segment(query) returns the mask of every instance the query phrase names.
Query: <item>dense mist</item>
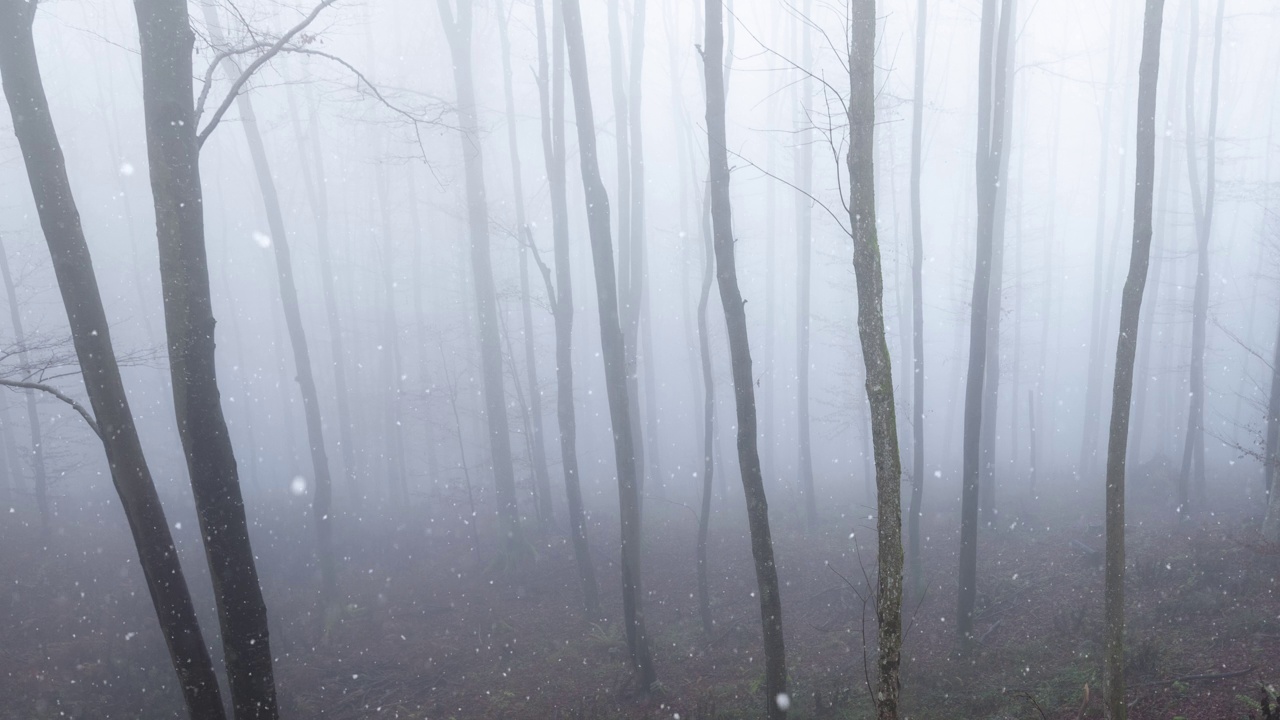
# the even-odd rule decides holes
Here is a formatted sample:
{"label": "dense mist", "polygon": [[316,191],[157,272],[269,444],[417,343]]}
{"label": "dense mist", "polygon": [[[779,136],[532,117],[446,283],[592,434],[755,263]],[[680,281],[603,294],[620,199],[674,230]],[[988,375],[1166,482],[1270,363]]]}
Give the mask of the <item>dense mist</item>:
{"label": "dense mist", "polygon": [[1060,718],[1280,718],[1280,498],[1280,252],[1274,157],[1280,59],[1280,10],[1268,1],[816,0],[235,0],[0,0],[0,275],[0,718]]}

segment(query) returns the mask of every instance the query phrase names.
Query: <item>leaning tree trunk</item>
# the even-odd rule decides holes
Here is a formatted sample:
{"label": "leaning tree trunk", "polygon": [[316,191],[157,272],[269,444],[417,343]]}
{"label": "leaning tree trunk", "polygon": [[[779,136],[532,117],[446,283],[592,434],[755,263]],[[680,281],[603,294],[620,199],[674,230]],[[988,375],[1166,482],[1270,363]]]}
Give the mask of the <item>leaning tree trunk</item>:
{"label": "leaning tree trunk", "polygon": [[619,495],[622,552],[621,565],[624,617],[631,658],[638,670],[641,688],[648,691],[656,680],[643,614],[640,566],[640,509],[635,440],[629,406],[633,399],[628,395],[623,334],[620,321],[610,227],[609,200],[600,175],[581,14],[578,0],[563,0],[562,8],[577,123],[579,150],[593,260],[600,320],[602,353],[613,434]]}
{"label": "leaning tree trunk", "polygon": [[499,516],[506,555],[511,556],[527,549],[519,519],[502,368],[502,360],[490,247],[488,208],[472,71],[471,45],[472,23],[472,0],[457,0],[456,19],[450,0],[438,0],[439,10],[444,23],[452,55],[461,146],[465,169],[472,264],[479,322],[483,386],[494,476],[498,498]]}
{"label": "leaning tree trunk", "polygon": [[1161,32],[1164,0],[1147,0],[1139,78],[1133,242],[1130,269],[1123,291],[1116,357],[1107,463],[1106,502],[1106,557],[1105,605],[1106,625],[1105,672],[1105,702],[1110,720],[1125,720],[1128,707],[1125,700],[1124,656],[1125,482],[1127,448],[1141,305],[1148,272],[1152,233],[1155,153],[1155,120]]}
{"label": "leaning tree trunk", "polygon": [[850,191],[849,216],[853,242],[853,263],[858,293],[858,327],[866,376],[865,390],[869,404],[876,482],[878,547],[876,610],[878,625],[878,685],[875,698],[878,719],[889,720],[898,718],[900,653],[902,640],[903,557],[901,515],[901,469],[891,362],[885,335],[883,308],[883,278],[877,233],[873,158],[874,134],[876,10],[875,0],[855,0],[851,14],[852,36],[850,57],[849,150],[847,157]]}
{"label": "leaning tree trunk", "polygon": [[765,713],[767,718],[783,718],[788,707],[786,670],[781,601],[766,499],[759,456],[754,382],[744,303],[737,279],[729,188],[730,179],[727,155],[725,117],[726,95],[723,64],[724,44],[721,0],[707,0],[704,59],[708,150],[710,162],[709,189],[717,281],[726,321],[737,410],[737,442],[739,463],[747,509],[759,598],[764,646]]}
{"label": "leaning tree trunk", "polygon": [[[332,485],[326,452],[319,400],[310,359],[310,352],[302,320],[288,238],[279,198],[252,102],[248,94],[242,93],[236,98],[252,164],[257,178],[270,230],[283,311],[295,364],[296,377],[302,397],[314,478],[314,492],[312,500],[312,521],[317,537],[317,553],[321,574],[321,596],[324,603],[331,605],[336,602],[336,575],[333,551],[331,509]],[[204,5],[207,28],[213,41],[218,45],[225,45],[216,9],[211,5]],[[229,80],[233,82],[241,72],[235,61],[224,59],[222,64]]]}
{"label": "leaning tree trunk", "polygon": [[1196,146],[1195,117],[1195,77],[1199,8],[1197,0],[1191,0],[1191,31],[1185,100],[1188,174],[1197,242],[1196,278],[1192,309],[1189,409],[1181,470],[1178,483],[1180,511],[1184,518],[1188,515],[1192,489],[1196,491],[1196,502],[1203,501],[1205,477],[1204,457],[1205,371],[1204,367],[1209,293],[1209,243],[1214,210],[1216,159],[1216,133],[1223,18],[1226,0],[1219,0],[1215,26],[1215,43],[1212,62],[1209,116],[1206,131],[1206,176],[1203,189],[1200,182]]}
{"label": "leaning tree trunk", "polygon": [[260,589],[234,454],[221,405],[215,365],[215,324],[210,293],[193,98],[192,33],[187,4],[182,0],[134,0],[139,27],[148,156],[155,209],[169,359],[178,429],[184,450],[214,590],[236,718],[277,718],[278,714],[266,606]]}
{"label": "leaning tree trunk", "polygon": [[[975,258],[975,277],[972,290],[969,358],[964,410],[961,525],[957,630],[962,648],[967,649],[973,645],[973,617],[976,593],[977,540],[983,389],[988,347],[986,342],[993,257],[992,253],[998,180],[1004,137],[1003,91],[996,86],[1003,85],[1004,75],[998,72],[995,44],[997,17],[996,0],[983,0],[979,54],[978,127],[978,148],[976,158],[977,224],[977,250]],[[1008,17],[1012,0],[1002,0],[999,16]]]}
{"label": "leaning tree trunk", "polygon": [[[30,463],[33,475],[33,482],[37,505],[41,520],[42,535],[48,536],[51,530],[50,509],[48,499],[48,485],[44,459],[42,439],[42,429],[35,390],[28,389],[24,391],[30,436]],[[25,335],[15,287],[6,254],[0,251],[0,272],[3,276],[15,341],[18,348],[19,362],[25,367],[28,363]]]}
{"label": "leaning tree trunk", "polygon": [[924,462],[924,408],[923,287],[922,280],[923,258],[923,239],[921,201],[922,140],[926,38],[927,0],[918,0],[911,148],[910,206],[912,229],[912,354],[913,366],[912,449],[912,491],[908,516],[908,563],[910,567],[911,588],[914,595],[922,594],[924,588],[920,541],[920,521],[925,470]]}
{"label": "leaning tree trunk", "polygon": [[214,666],[200,629],[195,609],[165,515],[144,455],[115,356],[107,320],[93,266],[40,75],[32,29],[37,5],[23,0],[1,0],[0,11],[0,75],[63,302],[87,394],[95,416],[114,485],[124,511],[188,713],[193,720],[222,720],[226,717]]}
{"label": "leaning tree trunk", "polygon": [[570,266],[566,174],[565,132],[564,35],[560,0],[553,0],[552,27],[552,57],[549,88],[545,22],[542,0],[535,1],[539,47],[539,86],[542,126],[542,140],[551,201],[555,271],[555,285],[548,285],[548,299],[552,303],[556,340],[557,405],[561,452],[571,533],[583,594],[584,610],[588,619],[595,620],[601,617],[598,586],[588,543],[586,516],[581,492],[576,442],[576,413],[574,405],[572,351],[573,302]]}

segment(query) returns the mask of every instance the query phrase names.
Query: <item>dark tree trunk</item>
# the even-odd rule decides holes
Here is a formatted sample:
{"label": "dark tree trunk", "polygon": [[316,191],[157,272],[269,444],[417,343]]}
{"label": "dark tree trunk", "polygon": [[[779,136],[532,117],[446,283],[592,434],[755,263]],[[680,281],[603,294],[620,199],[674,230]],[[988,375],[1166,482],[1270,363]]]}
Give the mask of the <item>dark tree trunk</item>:
{"label": "dark tree trunk", "polygon": [[[40,75],[32,30],[37,5],[20,0],[0,0],[0,76],[63,301],[88,398],[98,423],[113,482],[126,516],[150,594],[190,718],[194,720],[223,720],[225,712],[213,663],[204,641],[172,536],[145,458],[117,364],[99,288]],[[5,275],[9,276],[5,249],[0,244],[0,255]]]}
{"label": "dark tree trunk", "polygon": [[737,442],[739,463],[746,502],[759,597],[764,647],[765,713],[768,718],[783,718],[786,713],[787,682],[781,601],[766,499],[759,457],[754,382],[744,303],[737,279],[730,199],[730,179],[727,155],[725,118],[726,94],[723,63],[724,43],[721,0],[707,0],[704,54],[707,134],[710,164],[709,187],[716,273],[729,341],[737,418]]}
{"label": "dark tree trunk", "polygon": [[[336,603],[336,575],[333,551],[331,509],[332,486],[327,457],[318,395],[311,364],[309,347],[302,321],[287,232],[277,191],[250,96],[244,93],[236,97],[241,120],[268,221],[283,311],[295,365],[296,377],[302,397],[314,478],[314,493],[312,499],[312,522],[317,534],[317,553],[321,574],[321,590],[323,601],[328,604]],[[204,5],[207,28],[213,41],[219,45],[225,44],[216,10],[213,5]],[[228,78],[232,83],[241,71],[234,61],[227,59],[222,62]]]}
{"label": "dark tree trunk", "polygon": [[923,259],[923,240],[921,198],[921,181],[924,81],[927,28],[927,0],[918,0],[913,95],[913,112],[911,144],[910,206],[912,229],[912,358],[913,362],[912,447],[912,489],[908,519],[908,550],[910,573],[910,586],[914,595],[920,595],[924,590],[920,540],[920,522],[925,474],[924,445],[924,362],[923,285],[922,281]]}
{"label": "dark tree trunk", "polygon": [[866,377],[865,389],[870,411],[871,437],[875,470],[878,544],[876,611],[878,626],[878,682],[875,695],[876,712],[878,720],[893,720],[898,718],[900,653],[902,641],[903,556],[901,514],[901,471],[892,370],[885,332],[883,309],[883,279],[877,231],[873,157],[875,84],[876,8],[875,0],[854,0],[851,15],[852,37],[849,61],[850,76],[848,173],[850,190],[849,217],[853,240],[853,265],[856,278],[858,301],[857,322]]}
{"label": "dark tree trunk", "polygon": [[564,30],[559,0],[553,0],[550,76],[548,84],[547,40],[542,0],[536,0],[539,49],[539,83],[544,157],[550,188],[556,280],[554,286],[548,285],[548,298],[552,305],[556,337],[557,407],[561,452],[571,533],[583,594],[584,610],[588,619],[595,620],[601,617],[598,585],[588,543],[586,519],[580,484],[576,440],[576,414],[574,404],[572,352],[573,301],[569,254],[569,233],[566,184]]}
{"label": "dark tree trunk", "polygon": [[1125,720],[1128,708],[1125,697],[1124,652],[1125,500],[1125,477],[1128,435],[1141,305],[1148,271],[1152,233],[1155,153],[1155,123],[1160,47],[1164,0],[1147,0],[1139,74],[1133,242],[1129,273],[1123,291],[1117,346],[1107,464],[1106,501],[1106,558],[1105,606],[1106,610],[1105,702],[1110,720]]}
{"label": "dark tree trunk", "polygon": [[643,614],[640,565],[640,507],[634,435],[629,405],[634,400],[628,395],[623,334],[620,321],[610,228],[609,201],[599,172],[594,121],[587,71],[587,63],[579,0],[563,0],[563,15],[577,123],[580,161],[586,202],[600,320],[602,352],[613,433],[619,492],[622,549],[621,568],[623,591],[624,620],[631,658],[638,670],[641,689],[648,690],[656,680]]}
{"label": "dark tree trunk", "polygon": [[472,265],[479,323],[483,387],[504,552],[509,556],[527,551],[519,516],[510,443],[494,282],[491,259],[488,208],[472,71],[471,45],[472,25],[472,0],[457,0],[456,18],[450,0],[437,0],[452,54],[462,155],[465,168]]}
{"label": "dark tree trunk", "polygon": [[978,127],[978,146],[976,164],[977,214],[977,247],[971,309],[969,360],[964,409],[963,456],[963,474],[957,627],[960,643],[966,649],[973,644],[973,615],[976,592],[977,539],[983,393],[988,347],[986,340],[993,259],[993,243],[998,179],[1004,142],[1003,77],[995,46],[997,15],[1008,18],[1011,0],[1002,0],[1002,7],[997,14],[997,0],[983,0],[979,54]]}
{"label": "dark tree trunk", "polygon": [[186,3],[180,0],[135,0],[139,30],[150,179],[154,199],[169,358],[178,428],[185,453],[216,600],[235,715],[239,720],[278,717],[266,607],[259,585],[254,555],[251,547],[237,467],[220,401],[215,364],[215,323],[211,305],[193,97],[192,32]]}
{"label": "dark tree trunk", "polygon": [[1204,365],[1209,297],[1209,243],[1214,210],[1216,161],[1216,134],[1223,19],[1225,0],[1219,0],[1215,24],[1215,42],[1212,62],[1209,115],[1206,131],[1206,178],[1201,188],[1196,148],[1195,111],[1196,97],[1195,92],[1196,56],[1198,43],[1199,7],[1197,0],[1191,0],[1191,31],[1185,100],[1188,173],[1197,243],[1196,277],[1192,309],[1189,409],[1181,471],[1179,477],[1179,509],[1184,517],[1189,513],[1193,490],[1196,502],[1203,502],[1205,477],[1204,457],[1205,371]]}

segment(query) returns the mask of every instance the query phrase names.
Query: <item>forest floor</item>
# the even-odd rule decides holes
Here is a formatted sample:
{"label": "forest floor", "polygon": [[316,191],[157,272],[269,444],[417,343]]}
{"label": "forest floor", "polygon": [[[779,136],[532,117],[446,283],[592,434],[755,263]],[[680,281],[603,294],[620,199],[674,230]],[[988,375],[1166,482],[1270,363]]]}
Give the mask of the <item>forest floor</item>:
{"label": "forest floor", "polygon": [[[703,636],[695,597],[694,519],[678,506],[650,504],[644,575],[647,620],[661,691],[643,697],[634,693],[620,617],[615,528],[597,527],[593,539],[606,622],[583,619],[572,549],[562,536],[540,544],[535,561],[498,575],[478,569],[462,531],[403,527],[350,544],[340,580],[347,592],[338,614],[322,612],[306,561],[264,551],[260,568],[275,622],[272,641],[283,714],[287,718],[517,718],[697,720],[761,717],[762,660],[754,573],[746,536],[736,525],[713,531],[710,558],[715,633]],[[1099,528],[1083,516],[1048,525],[1026,515],[980,534],[978,648],[969,658],[955,659],[955,573],[958,543],[950,516],[933,515],[927,528],[926,594],[908,600],[902,695],[910,719],[1019,718],[1049,720],[1102,717],[1100,685],[1103,578],[1095,554],[1103,546]],[[1242,516],[1217,513],[1176,526],[1168,518],[1132,522],[1129,532],[1128,614],[1131,718],[1230,720],[1255,716],[1262,683],[1280,683],[1280,554],[1253,546]],[[46,548],[11,527],[0,560],[0,699],[0,718],[181,718],[180,700],[127,537],[111,545],[68,530]],[[875,618],[863,576],[874,578],[874,531],[867,520],[830,524],[810,535],[785,527],[775,528],[794,718],[869,718],[868,678],[874,678]],[[206,640],[217,645],[211,609],[202,606]],[[183,563],[190,569],[203,558],[187,549]]]}

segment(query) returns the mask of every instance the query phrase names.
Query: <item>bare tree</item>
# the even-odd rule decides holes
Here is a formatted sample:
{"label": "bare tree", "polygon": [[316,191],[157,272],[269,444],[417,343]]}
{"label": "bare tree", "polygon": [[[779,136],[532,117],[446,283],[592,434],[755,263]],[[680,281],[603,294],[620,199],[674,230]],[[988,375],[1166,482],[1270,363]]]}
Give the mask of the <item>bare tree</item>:
{"label": "bare tree", "polygon": [[548,72],[547,41],[542,0],[536,0],[539,52],[539,86],[542,126],[542,141],[551,197],[555,274],[554,285],[550,281],[551,273],[534,253],[547,285],[548,301],[552,307],[556,337],[557,409],[560,437],[561,463],[563,467],[571,533],[583,593],[584,609],[590,619],[601,617],[598,586],[588,541],[578,465],[572,355],[573,300],[569,256],[569,235],[566,180],[564,29],[560,0],[552,0],[551,68]]}
{"label": "bare tree", "polygon": [[744,303],[737,277],[730,197],[730,178],[726,145],[723,13],[722,0],[706,0],[704,61],[708,147],[710,165],[709,178],[710,212],[712,220],[716,275],[727,328],[737,413],[737,442],[739,463],[747,510],[759,597],[765,660],[764,681],[766,718],[784,718],[788,706],[786,668],[781,599],[759,454],[754,382]]}
{"label": "bare tree", "polygon": [[528,550],[519,519],[507,417],[495,291],[491,259],[488,210],[472,68],[472,0],[456,0],[456,14],[451,0],[438,0],[438,6],[452,55],[461,147],[465,169],[470,239],[470,252],[479,321],[483,385],[494,475],[506,561],[514,560],[513,554]]}
{"label": "bare tree", "polygon": [[1189,411],[1182,462],[1178,485],[1180,513],[1185,517],[1190,511],[1192,483],[1198,500],[1203,499],[1205,476],[1204,442],[1205,380],[1204,363],[1209,295],[1209,246],[1216,188],[1216,138],[1223,21],[1226,0],[1219,0],[1215,24],[1215,42],[1212,61],[1208,124],[1206,130],[1206,177],[1202,188],[1197,157],[1195,75],[1198,44],[1199,9],[1198,0],[1189,0],[1192,20],[1188,57],[1185,98],[1187,163],[1197,247],[1196,279],[1193,299],[1190,374]]}
{"label": "bare tree", "polygon": [[640,511],[635,439],[630,404],[634,400],[628,392],[623,331],[621,327],[610,229],[609,200],[600,175],[596,144],[594,114],[592,109],[580,6],[578,0],[562,0],[563,16],[576,115],[581,169],[586,202],[600,320],[602,353],[614,443],[616,468],[618,479],[622,551],[621,566],[624,614],[630,656],[638,671],[641,689],[648,690],[656,680],[644,619],[641,588]]}
{"label": "bare tree", "polygon": [[195,610],[164,511],[148,468],[121,377],[95,273],[41,79],[32,31],[37,5],[23,0],[2,0],[0,4],[0,75],[67,316],[87,393],[101,428],[100,435],[114,484],[126,516],[147,585],[190,718],[194,720],[221,720],[226,717],[211,656],[202,636]]}
{"label": "bare tree", "polygon": [[1124,720],[1127,715],[1124,667],[1125,485],[1127,448],[1141,305],[1147,277],[1152,237],[1155,151],[1155,122],[1161,34],[1164,0],[1147,0],[1139,75],[1139,93],[1137,114],[1136,165],[1133,242],[1129,273],[1123,291],[1117,347],[1108,451],[1106,493],[1106,585],[1105,589],[1106,633],[1105,700],[1110,720]]}

